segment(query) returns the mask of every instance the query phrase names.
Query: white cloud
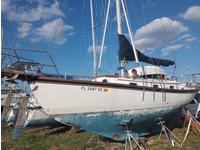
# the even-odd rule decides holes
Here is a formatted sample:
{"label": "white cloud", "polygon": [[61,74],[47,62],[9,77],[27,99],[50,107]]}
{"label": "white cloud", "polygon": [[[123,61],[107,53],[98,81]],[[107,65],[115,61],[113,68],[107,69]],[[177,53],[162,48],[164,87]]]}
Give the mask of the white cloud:
{"label": "white cloud", "polygon": [[192,36],[191,34],[187,33],[185,34],[176,40],[175,42],[184,42],[191,43],[197,40],[197,38]]}
{"label": "white cloud", "polygon": [[192,21],[195,22],[200,22],[200,6],[192,6],[191,8],[190,6],[184,14],[181,14],[182,17],[186,20]]}
{"label": "white cloud", "polygon": [[1,0],[1,10],[2,12],[6,12],[10,10],[11,9],[10,0]]}
{"label": "white cloud", "polygon": [[65,16],[61,10],[60,9],[59,3],[60,2],[56,1],[54,3],[49,6],[43,6],[43,4],[39,3],[38,4],[36,8],[29,9],[21,7],[15,10],[9,11],[7,15],[8,15],[8,20],[12,21],[21,22],[31,22],[38,21],[42,19],[44,20],[47,19],[51,19],[53,17],[63,17]]}
{"label": "white cloud", "polygon": [[2,0],[2,8],[5,13],[6,18],[10,21],[18,22],[17,23],[17,36],[20,38],[26,38],[26,39],[34,42],[45,41],[50,42],[52,39],[55,44],[61,44],[65,43],[70,36],[74,35],[73,31],[74,27],[65,23],[64,23],[63,19],[57,19],[59,18],[63,18],[66,16],[65,15],[60,8],[60,5],[58,0],[53,0],[55,1],[51,2],[44,0],[32,0],[28,1],[23,5],[21,5],[15,1],[7,0]]}
{"label": "white cloud", "polygon": [[183,35],[176,40],[178,41],[182,40],[192,37],[190,36],[192,35],[187,33]]}
{"label": "white cloud", "polygon": [[28,23],[20,23],[20,27],[17,29],[18,33],[18,36],[21,38],[27,37],[29,34],[31,27],[32,29],[32,24]]}
{"label": "white cloud", "polygon": [[45,0],[33,0],[31,1],[36,2],[43,5],[44,3],[45,5]]}
{"label": "white cloud", "polygon": [[162,50],[162,55],[165,56],[166,56],[181,48],[185,45],[183,44],[176,44],[178,45],[167,46],[167,47],[162,49],[161,52]]}
{"label": "white cloud", "polygon": [[[143,4],[144,6],[145,7],[153,7],[157,5],[158,4],[158,0],[157,1],[155,0],[148,0]],[[143,3],[143,1],[141,2]]]}
{"label": "white cloud", "polygon": [[157,48],[160,48],[179,38],[188,31],[188,28],[178,21],[170,19],[171,18],[165,17],[161,17],[163,18],[158,18],[147,24],[138,29],[134,35],[135,47],[141,50],[153,50]]}
{"label": "white cloud", "polygon": [[[96,52],[99,53],[100,53],[101,49],[101,46],[99,45],[97,46],[96,47]],[[89,46],[87,51],[89,52],[93,52],[93,45]],[[105,45],[103,50],[104,52],[107,48]]]}
{"label": "white cloud", "polygon": [[68,38],[68,37],[72,35],[72,32],[74,28],[73,26],[65,24],[63,20],[61,19],[56,19],[52,21],[50,21],[44,24],[40,27],[36,28],[33,32],[33,38],[32,36],[31,41],[37,42],[38,41],[44,40],[45,41],[51,41],[51,40],[54,36],[53,42],[58,44],[62,44],[66,42]]}
{"label": "white cloud", "polygon": [[186,38],[185,41],[191,43],[195,41],[196,41],[197,38],[195,37],[188,37],[190,38]]}

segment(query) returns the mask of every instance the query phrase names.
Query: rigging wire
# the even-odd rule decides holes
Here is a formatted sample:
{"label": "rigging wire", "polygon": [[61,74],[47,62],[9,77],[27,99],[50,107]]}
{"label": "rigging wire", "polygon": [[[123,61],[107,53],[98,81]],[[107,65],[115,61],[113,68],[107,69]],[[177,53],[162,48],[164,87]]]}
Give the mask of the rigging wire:
{"label": "rigging wire", "polygon": [[142,14],[143,25],[145,25],[146,21],[146,17],[144,9],[144,4],[143,0],[141,0],[141,4]]}
{"label": "rigging wire", "polygon": [[[187,53],[187,58],[185,53],[181,53],[184,54],[181,56],[183,56],[185,61],[184,61],[186,65],[186,67],[190,73],[192,72],[192,68],[189,62],[191,61],[188,61],[189,56]],[[174,34],[175,33],[177,32],[173,29],[175,28],[172,28]],[[173,55],[173,56],[175,57],[175,61],[176,59],[175,55]],[[172,25],[172,22],[169,23]],[[174,76],[176,75],[175,73]],[[189,58],[189,60],[190,60],[190,59]],[[175,65],[176,65],[176,64],[175,63]],[[176,68],[175,67],[175,69],[176,69]]]}
{"label": "rigging wire", "polygon": [[[142,14],[143,25],[145,25],[145,20],[146,20],[144,8],[143,4],[143,0],[141,0],[141,4]],[[153,63],[153,59],[150,57],[148,58],[151,63]],[[136,16],[137,16],[137,15],[136,14]],[[136,20],[137,20],[137,19],[136,18]],[[141,51],[142,51],[142,50],[141,49]]]}
{"label": "rigging wire", "polygon": [[[83,50],[81,54],[83,56],[81,60],[83,65],[84,66],[92,66],[91,62],[93,61],[89,61],[89,58],[91,58],[90,53],[89,54],[88,49],[91,45],[90,39],[91,35],[90,36],[91,32],[91,25],[89,25],[90,21],[89,20],[89,16],[91,15],[87,15],[91,12],[89,12],[90,8],[89,10],[89,4],[88,0],[84,0],[82,17],[82,32],[81,36],[83,43]],[[87,68],[91,68],[93,67],[81,67],[82,71],[83,72],[87,72],[89,74],[93,73],[92,72],[92,70],[91,70],[88,72]]]}
{"label": "rigging wire", "polygon": [[[169,43],[169,47],[172,51],[171,43],[168,36],[164,23],[163,23],[162,19],[158,19],[160,20],[162,29],[165,35],[165,36],[167,43],[168,45]],[[176,74],[177,65],[175,62],[174,70],[172,74],[174,75],[172,76],[176,76]],[[176,63],[176,58],[177,57],[173,56],[175,61]],[[175,33],[175,32],[176,31],[172,32]],[[172,27],[172,29],[173,29],[173,28]]]}
{"label": "rigging wire", "polygon": [[[111,71],[112,73],[111,68],[112,68],[111,65],[113,59],[107,59],[109,56],[109,58],[113,58],[113,54],[108,51],[108,52],[105,51],[107,48],[106,44],[109,43],[109,50],[113,49],[112,48],[112,40],[110,34],[111,32],[112,34],[112,32],[109,27],[110,24],[111,23],[107,24],[107,28],[106,35],[105,39],[108,39],[110,40],[106,40],[105,45],[104,43],[104,48],[102,52],[103,52],[105,57],[102,57],[101,65],[101,69],[99,70],[98,71],[102,73],[106,73],[110,74]],[[105,25],[106,19],[107,8],[105,6],[107,6],[108,6],[109,1],[106,1],[108,2],[104,4],[106,5],[101,9],[103,10],[103,14],[105,15],[102,16],[103,20],[103,24]],[[108,18],[107,22],[111,21],[110,20],[110,17],[111,11],[110,9]],[[102,35],[104,34],[103,25],[102,26],[102,32],[101,30]],[[103,63],[103,59],[106,60],[107,63]],[[108,31],[108,27],[109,29]]]}
{"label": "rigging wire", "polygon": [[[53,33],[52,34],[52,38],[50,40],[50,44],[51,44],[47,50],[47,53],[49,53],[52,48],[53,50],[54,44],[53,46],[53,41],[54,41],[59,28],[60,27],[61,19],[59,19],[55,27],[55,29]],[[47,61],[48,56],[47,54],[43,61],[42,66],[41,64],[40,70],[42,70],[44,65]],[[55,65],[56,72],[59,76],[60,73],[58,71],[56,66]]]}
{"label": "rigging wire", "polygon": [[[81,66],[85,66],[84,63],[85,62],[84,60],[85,56],[84,58],[83,54],[84,53],[86,48],[85,43],[86,43],[85,40],[85,36],[84,32],[85,28],[84,30],[85,26],[85,18],[86,14],[85,16],[86,10],[85,12],[86,8],[86,0],[83,0],[82,9],[82,14],[81,12],[82,16],[81,31],[82,34],[80,34],[81,42],[81,44],[82,50],[80,51],[80,55],[79,59],[80,57],[80,62]],[[79,68],[81,69],[80,72],[84,72],[84,67]]]}
{"label": "rigging wire", "polygon": [[[99,45],[100,45],[102,38],[103,32],[103,28],[105,20],[105,16],[106,12],[105,13],[105,8],[104,3],[105,5],[107,1],[105,1],[105,3],[101,0],[96,2],[98,2],[98,8],[96,8],[96,24],[95,26],[96,32],[98,36],[96,36],[97,42],[98,43],[100,43],[96,45],[98,46],[97,56],[97,60],[96,58],[97,62],[97,74],[100,74],[100,71],[98,69],[99,55],[100,55],[99,50]],[[97,19],[98,17],[98,21]],[[100,10],[102,11],[99,11]]]}
{"label": "rigging wire", "polygon": [[106,13],[105,24],[103,33],[103,37],[102,42],[100,56],[99,61],[98,70],[100,70],[102,61],[103,50],[105,47],[104,43],[105,45],[105,39],[107,27],[108,19],[110,8],[110,1],[112,0],[108,0],[108,3]]}
{"label": "rigging wire", "polygon": [[[2,35],[3,36],[2,39],[3,41],[4,39],[3,44],[2,42],[3,46],[2,44],[1,47],[2,49],[5,44],[5,42],[4,41],[8,40],[6,39],[9,38],[9,42],[10,47],[15,47],[12,45],[17,45],[17,39],[19,38],[17,38],[15,33],[13,31],[11,34],[9,33],[10,34],[5,33],[5,30],[6,32],[5,28],[6,30],[5,25],[4,27],[4,31],[1,32],[4,32]],[[7,60],[7,64],[8,62],[7,66],[8,65],[12,64],[13,62],[13,60],[9,57],[8,58],[9,60]],[[16,51],[12,51],[8,50],[8,55],[10,53],[11,56],[12,54],[13,52],[15,56],[16,55]],[[2,58],[2,62],[3,64],[3,60]],[[10,60],[10,64],[9,63]],[[9,37],[8,36],[9,34]],[[3,53],[3,50],[2,51]],[[17,58],[16,59],[17,61]]]}
{"label": "rigging wire", "polygon": [[133,37],[131,28],[130,23],[128,17],[128,13],[125,7],[124,2],[125,1],[121,0],[122,7],[125,14],[125,18],[128,30],[130,37],[131,42],[134,54],[136,61],[136,63],[139,67],[139,61],[137,53],[135,46],[133,42]]}
{"label": "rigging wire", "polygon": [[[128,22],[131,24],[129,25],[132,31],[132,36],[134,33],[134,27],[131,22],[129,13],[128,9],[129,11],[127,4],[127,3],[128,2],[124,1],[126,13],[127,13]],[[136,19],[134,20],[135,24],[140,24],[136,21],[140,19]],[[135,14],[135,18],[137,18],[137,14]],[[133,13],[134,15],[134,10]]]}
{"label": "rigging wire", "polygon": [[[144,8],[144,4],[143,0],[141,0],[141,4],[142,14],[143,25],[147,24],[146,23],[146,17]],[[153,60],[150,58],[149,59],[149,60],[152,64]]]}
{"label": "rigging wire", "polygon": [[[91,40],[91,25],[88,24],[89,17],[87,17],[91,15],[85,15],[89,13],[90,12],[85,10],[89,10],[85,7],[89,7],[89,3],[85,3],[88,1],[84,1],[83,7],[82,20],[83,21],[82,26],[82,33],[83,33],[81,37],[82,42],[84,51],[84,55],[88,55],[85,57],[82,57],[86,59],[81,61],[88,64],[86,64],[86,66],[91,66],[91,61],[88,61],[88,58],[85,58],[88,57],[90,57],[90,53],[85,53],[85,50],[89,50],[88,49],[91,45],[90,38]],[[94,10],[95,24],[94,22],[95,32],[96,34],[100,35],[103,23],[104,22],[99,19],[102,18],[101,15],[104,16],[104,12],[102,13],[98,11],[100,10],[104,10],[104,6],[105,8],[103,1],[96,1],[95,5],[94,6]],[[95,41],[95,43],[98,43],[99,39],[102,36],[96,36]],[[95,55],[98,55],[98,51],[97,54]],[[88,67],[90,68],[92,67]],[[98,47],[98,44],[97,45]],[[88,70],[87,71],[88,73]]]}

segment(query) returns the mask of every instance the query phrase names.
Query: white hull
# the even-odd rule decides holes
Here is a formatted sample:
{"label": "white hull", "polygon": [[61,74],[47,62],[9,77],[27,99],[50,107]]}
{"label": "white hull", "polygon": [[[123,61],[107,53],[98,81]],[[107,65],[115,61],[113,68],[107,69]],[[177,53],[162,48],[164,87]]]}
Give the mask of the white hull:
{"label": "white hull", "polygon": [[188,103],[194,98],[195,92],[168,92],[145,90],[129,88],[112,87],[89,85],[80,85],[52,83],[51,82],[47,83],[37,82],[39,83],[31,84],[32,88],[37,85],[38,89],[33,92],[39,104],[43,107],[47,114],[54,116],[55,115],[66,114],[89,113],[112,112],[123,112],[124,111],[130,113],[140,113],[146,111],[158,111],[167,109],[178,108]]}

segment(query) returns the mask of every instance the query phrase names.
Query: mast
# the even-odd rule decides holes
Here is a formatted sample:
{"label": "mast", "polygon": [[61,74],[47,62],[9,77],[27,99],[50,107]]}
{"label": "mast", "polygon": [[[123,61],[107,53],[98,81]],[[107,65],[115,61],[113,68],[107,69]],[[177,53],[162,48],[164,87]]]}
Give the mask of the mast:
{"label": "mast", "polygon": [[3,41],[4,43],[3,39],[4,37],[3,33],[4,35],[3,26],[2,24],[1,33],[1,52],[3,47]]}
{"label": "mast", "polygon": [[93,0],[90,0],[90,4],[91,18],[92,31],[92,35],[93,47],[93,58],[94,56],[93,63],[93,72],[95,78],[97,74],[96,59],[96,48],[95,33],[94,23],[93,8]]}
{"label": "mast", "polygon": [[122,34],[122,29],[121,16],[120,4],[120,0],[116,0],[116,12],[117,20],[118,34],[122,35],[123,33]]}
{"label": "mast", "polygon": [[[118,34],[122,35],[123,34],[122,31],[121,13],[120,8],[120,2],[122,5],[123,11],[124,13],[127,26],[131,41],[131,46],[132,44],[133,51],[137,65],[139,66],[139,61],[136,49],[134,45],[133,40],[132,32],[130,26],[130,25],[127,14],[125,7],[124,2],[123,0],[116,0],[116,10],[117,20]],[[127,62],[126,60],[121,60],[121,75],[123,78],[127,76],[126,66]]]}
{"label": "mast", "polygon": [[[117,31],[119,35],[120,35],[124,34],[122,32],[122,28],[121,15],[120,4],[120,0],[116,0],[116,9],[117,23]],[[125,78],[127,76],[126,65],[127,64],[126,60],[121,60],[120,65],[121,63],[121,74],[122,78]]]}

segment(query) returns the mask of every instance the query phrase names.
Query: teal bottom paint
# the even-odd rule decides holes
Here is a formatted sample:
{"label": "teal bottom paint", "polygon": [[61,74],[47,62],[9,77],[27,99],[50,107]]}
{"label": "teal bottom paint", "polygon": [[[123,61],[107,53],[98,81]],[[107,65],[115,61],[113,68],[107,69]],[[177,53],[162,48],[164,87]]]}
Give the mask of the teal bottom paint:
{"label": "teal bottom paint", "polygon": [[166,123],[167,127],[172,129],[178,125],[181,121],[182,109],[180,108],[181,109],[171,110],[168,112],[164,111],[160,111],[155,113],[147,113],[147,112],[139,115],[122,114],[108,113],[104,112],[96,114],[83,114],[65,115],[61,115],[56,118],[55,119],[63,123],[66,123],[74,125],[81,127],[79,128],[81,129],[93,132],[97,134],[117,140],[121,141],[125,140],[126,133],[125,135],[125,131],[127,126],[129,131],[130,130],[132,135],[136,137],[147,136],[160,132],[161,128],[161,127],[155,119],[159,117],[162,117],[165,121],[165,125]]}

